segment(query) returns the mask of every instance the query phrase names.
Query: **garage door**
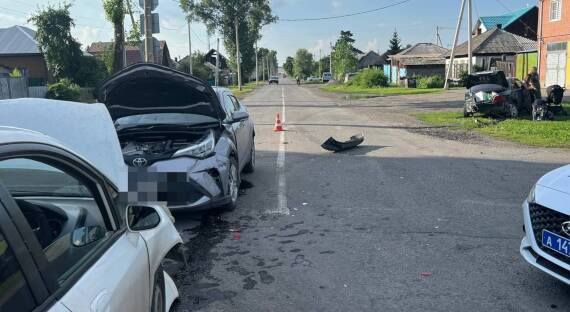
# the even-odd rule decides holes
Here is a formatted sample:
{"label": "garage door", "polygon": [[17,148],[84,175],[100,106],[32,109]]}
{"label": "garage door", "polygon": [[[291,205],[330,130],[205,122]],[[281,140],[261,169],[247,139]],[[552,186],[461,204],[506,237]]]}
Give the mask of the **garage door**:
{"label": "garage door", "polygon": [[565,86],[566,68],[566,43],[557,43],[553,44],[547,44],[546,71],[546,78],[545,85],[548,86],[556,84],[563,86]]}

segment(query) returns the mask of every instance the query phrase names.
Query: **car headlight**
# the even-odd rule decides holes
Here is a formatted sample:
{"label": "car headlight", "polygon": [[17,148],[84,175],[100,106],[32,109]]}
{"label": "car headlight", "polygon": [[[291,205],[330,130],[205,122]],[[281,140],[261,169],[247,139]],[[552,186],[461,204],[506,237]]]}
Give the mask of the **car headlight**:
{"label": "car headlight", "polygon": [[202,138],[199,142],[190,146],[179,150],[174,153],[173,157],[186,156],[201,158],[207,157],[214,153],[215,147],[215,137],[214,132],[211,128],[207,135]]}
{"label": "car headlight", "polygon": [[536,183],[531,189],[527,197],[527,202],[530,203],[534,203],[536,199],[535,197]]}

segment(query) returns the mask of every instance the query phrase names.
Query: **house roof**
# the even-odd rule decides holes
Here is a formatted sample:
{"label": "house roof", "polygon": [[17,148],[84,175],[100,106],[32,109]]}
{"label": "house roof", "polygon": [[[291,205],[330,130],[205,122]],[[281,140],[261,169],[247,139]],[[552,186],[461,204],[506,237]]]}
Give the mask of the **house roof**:
{"label": "house roof", "polygon": [[[143,62],[143,55],[141,50],[139,46],[135,45],[125,45],[126,55],[127,61],[127,65],[131,65],[137,63]],[[113,49],[113,42],[94,42],[87,48],[86,52],[92,55],[95,55],[114,50]],[[158,60],[162,60],[166,45],[166,41],[160,41],[160,55],[154,57]]]}
{"label": "house roof", "polygon": [[[535,51],[538,49],[538,42],[511,33],[501,29],[495,28],[480,35],[472,38],[472,46],[473,54],[512,54]],[[468,53],[467,44],[469,43],[465,42],[456,47],[455,56],[466,56]],[[446,57],[450,57],[450,53],[446,53]]]}
{"label": "house roof", "polygon": [[536,8],[536,6],[531,6],[524,8],[503,14],[504,15],[492,16],[488,16],[480,17],[479,20],[480,23],[485,26],[485,28],[489,30],[495,28],[500,24],[504,28],[508,26],[519,19],[532,10]]}
{"label": "house roof", "polygon": [[418,57],[429,58],[435,58],[440,57],[445,54],[449,52],[449,50],[443,47],[430,43],[419,43],[406,49],[395,55],[390,56],[393,59],[416,58]]}
{"label": "house roof", "polygon": [[29,28],[21,26],[12,26],[12,27],[0,29],[0,55],[8,55],[31,54],[41,54],[41,51],[39,50],[38,43],[35,39],[36,32]]}
{"label": "house roof", "polygon": [[373,66],[379,66],[383,65],[386,62],[387,58],[386,52],[380,55],[374,51],[369,51],[360,57],[358,61],[358,66],[359,68],[363,68]]}

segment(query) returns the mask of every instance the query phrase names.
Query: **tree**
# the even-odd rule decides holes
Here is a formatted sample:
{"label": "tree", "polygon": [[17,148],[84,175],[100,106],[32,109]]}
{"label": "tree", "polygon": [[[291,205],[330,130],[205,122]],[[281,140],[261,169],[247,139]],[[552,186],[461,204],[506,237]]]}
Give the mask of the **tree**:
{"label": "tree", "polygon": [[296,53],[294,60],[294,74],[303,77],[307,77],[312,75],[313,69],[313,55],[305,49],[299,49]]}
{"label": "tree", "polygon": [[396,30],[395,30],[392,37],[389,42],[389,48],[387,52],[387,55],[393,55],[397,54],[402,51],[401,43],[401,39],[400,39],[398,34]]}
{"label": "tree", "polygon": [[74,22],[70,15],[70,4],[64,4],[57,7],[50,6],[35,13],[29,20],[35,24],[37,29],[36,34],[36,39],[46,62],[49,71],[57,80],[65,78],[73,78],[80,67],[82,53],[79,43],[71,36],[71,27],[74,26]]}
{"label": "tree", "polygon": [[124,67],[123,61],[124,45],[125,38],[124,37],[124,27],[125,5],[124,0],[103,0],[103,6],[106,18],[114,25],[114,46],[113,61],[112,72],[114,73],[120,70]]}
{"label": "tree", "polygon": [[345,41],[341,41],[336,45],[335,50],[333,54],[333,71],[337,78],[337,79],[341,79],[348,73],[356,71],[357,59],[354,50],[353,46],[349,43]]}
{"label": "tree", "polygon": [[356,41],[353,38],[353,33],[350,31],[345,31],[341,30],[340,34],[340,38],[337,40],[337,44],[338,43],[342,41],[349,42],[347,43],[352,44]]}
{"label": "tree", "polygon": [[286,59],[285,63],[283,65],[284,70],[287,75],[292,76],[294,75],[294,58],[289,56]]}
{"label": "tree", "polygon": [[204,0],[198,3],[191,0],[179,0],[182,8],[187,14],[191,12],[204,22],[209,30],[218,30],[223,37],[224,45],[231,57],[230,64],[232,68],[237,69],[236,56],[236,22],[237,22],[240,46],[239,48],[241,57],[241,70],[244,77],[249,76],[255,68],[255,44],[261,37],[261,30],[263,26],[272,23],[276,21],[277,17],[272,14],[269,0]]}

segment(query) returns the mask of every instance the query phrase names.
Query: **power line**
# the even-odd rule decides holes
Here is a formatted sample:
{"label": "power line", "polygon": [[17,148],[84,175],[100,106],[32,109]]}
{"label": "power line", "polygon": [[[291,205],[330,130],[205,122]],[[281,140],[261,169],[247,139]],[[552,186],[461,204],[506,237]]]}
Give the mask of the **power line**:
{"label": "power line", "polygon": [[311,21],[328,20],[348,17],[365,14],[375,12],[400,5],[412,1],[410,0],[405,0],[387,5],[377,8],[369,10],[352,13],[348,14],[333,16],[326,17],[310,18],[287,19],[279,19],[278,21],[294,22],[307,21]]}

